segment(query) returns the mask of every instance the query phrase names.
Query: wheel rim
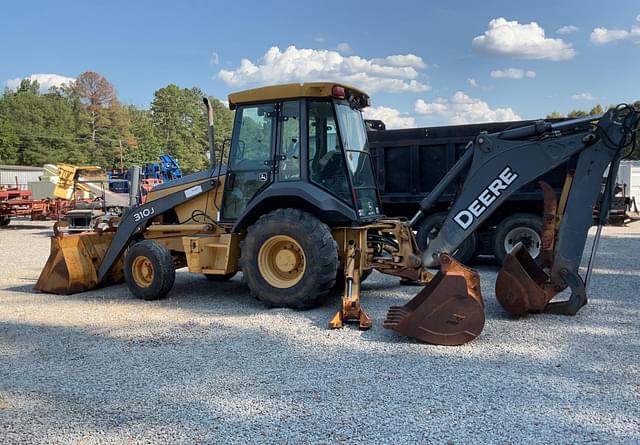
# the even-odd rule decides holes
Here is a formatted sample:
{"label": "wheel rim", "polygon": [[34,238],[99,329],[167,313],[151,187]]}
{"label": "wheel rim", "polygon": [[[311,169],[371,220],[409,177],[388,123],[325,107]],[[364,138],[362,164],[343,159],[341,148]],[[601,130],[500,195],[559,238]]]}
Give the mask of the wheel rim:
{"label": "wheel rim", "polygon": [[504,244],[505,251],[508,253],[521,241],[523,245],[527,250],[531,257],[535,259],[540,254],[541,246],[541,239],[536,230],[526,227],[518,227],[509,231],[505,237]]}
{"label": "wheel rim", "polygon": [[304,252],[299,243],[291,237],[284,235],[277,235],[268,239],[262,246],[258,254],[258,264],[259,270],[263,278],[272,286],[278,288],[289,288],[297,284],[302,278],[306,269],[306,262]]}
{"label": "wheel rim", "polygon": [[146,257],[142,256],[138,256],[133,260],[132,265],[132,272],[133,278],[136,284],[140,287],[146,288],[152,285],[154,275],[154,270],[152,262]]}

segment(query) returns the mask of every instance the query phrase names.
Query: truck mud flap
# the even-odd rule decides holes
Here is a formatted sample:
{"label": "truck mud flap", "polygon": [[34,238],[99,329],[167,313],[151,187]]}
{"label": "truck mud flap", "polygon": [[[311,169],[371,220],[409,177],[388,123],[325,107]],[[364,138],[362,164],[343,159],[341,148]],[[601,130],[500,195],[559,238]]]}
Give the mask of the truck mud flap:
{"label": "truck mud flap", "polygon": [[51,237],[51,248],[49,257],[34,288],[42,292],[58,294],[72,294],[93,289],[101,285],[115,284],[123,281],[123,259],[119,259],[103,282],[99,283],[97,277],[97,272],[107,249],[113,238],[113,233],[85,233],[70,235],[60,235]]}
{"label": "truck mud flap", "polygon": [[440,254],[440,272],[416,296],[403,306],[392,306],[389,310],[383,327],[393,330],[404,336],[412,337],[424,342],[439,345],[454,346],[466,343],[476,338],[482,332],[485,322],[484,303],[481,295],[479,274],[474,270],[466,267],[446,254]]}

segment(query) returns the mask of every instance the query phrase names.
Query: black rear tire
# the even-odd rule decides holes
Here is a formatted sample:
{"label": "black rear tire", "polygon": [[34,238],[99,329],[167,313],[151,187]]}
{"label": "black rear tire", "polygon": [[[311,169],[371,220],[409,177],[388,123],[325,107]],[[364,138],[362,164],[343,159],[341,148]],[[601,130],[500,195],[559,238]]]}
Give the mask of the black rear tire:
{"label": "black rear tire", "polygon": [[499,264],[503,264],[506,257],[510,250],[506,250],[508,244],[512,249],[520,240],[528,250],[534,260],[538,261],[541,244],[543,223],[541,216],[527,213],[519,213],[508,216],[498,224],[494,233],[492,246],[495,257]]}
{"label": "black rear tire", "polygon": [[4,227],[8,225],[10,225],[9,224],[11,220],[9,217],[5,216],[0,216],[0,227]]}
{"label": "black rear tire", "polygon": [[150,240],[146,240],[137,243],[130,247],[127,253],[125,260],[124,274],[127,285],[131,292],[139,298],[146,300],[157,300],[165,297],[172,288],[175,281],[175,268],[173,258],[169,250],[166,246]]}
{"label": "black rear tire", "polygon": [[[249,287],[254,296],[269,306],[276,307],[305,308],[313,307],[328,296],[335,282],[339,264],[337,245],[328,226],[310,214],[300,210],[288,208],[275,210],[260,217],[247,231],[247,235],[240,245],[241,253],[239,264]],[[264,261],[266,253],[261,251],[278,239],[291,240],[290,245],[296,245],[297,261],[291,280],[287,281],[286,273],[276,274],[276,278],[283,276],[281,282],[274,281],[274,271]],[[280,251],[274,247],[276,253],[290,247],[285,245]],[[289,252],[282,256],[294,257]]]}
{"label": "black rear tire", "polygon": [[215,274],[209,274],[205,273],[203,274],[207,279],[211,281],[220,282],[227,281],[233,278],[237,273],[237,271],[236,271],[221,275]]}
{"label": "black rear tire", "polygon": [[[423,251],[426,249],[430,241],[434,239],[438,234],[447,216],[447,213],[436,213],[427,217],[420,223],[416,237],[416,241],[419,248]],[[477,236],[474,231],[459,246],[452,255],[453,258],[462,263],[467,263],[474,257],[477,247]]]}

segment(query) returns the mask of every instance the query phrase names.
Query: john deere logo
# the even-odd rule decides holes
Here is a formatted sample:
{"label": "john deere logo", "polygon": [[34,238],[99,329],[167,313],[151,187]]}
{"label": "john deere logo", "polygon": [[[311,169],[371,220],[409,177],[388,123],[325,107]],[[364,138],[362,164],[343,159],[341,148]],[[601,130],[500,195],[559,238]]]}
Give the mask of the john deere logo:
{"label": "john deere logo", "polygon": [[475,219],[484,213],[496,200],[520,175],[507,166],[502,171],[477,197],[467,208],[460,211],[452,218],[464,231],[471,226]]}

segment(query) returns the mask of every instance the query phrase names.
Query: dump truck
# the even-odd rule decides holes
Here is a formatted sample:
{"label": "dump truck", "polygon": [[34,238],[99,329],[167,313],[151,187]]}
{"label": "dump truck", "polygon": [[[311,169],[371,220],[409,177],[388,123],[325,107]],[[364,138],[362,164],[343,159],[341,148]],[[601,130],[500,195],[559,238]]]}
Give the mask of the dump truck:
{"label": "dump truck", "polygon": [[[489,215],[518,189],[576,156],[576,169],[567,176],[559,199],[548,184],[541,182],[545,201],[542,259],[538,265],[519,242],[508,256],[496,282],[496,296],[506,311],[516,314],[545,311],[574,315],[586,301],[586,281],[578,272],[603,172],[611,163],[614,172],[639,123],[640,113],[625,105],[604,114],[555,124],[543,121],[496,133],[478,135],[425,200],[411,220],[383,216],[370,157],[362,110],[370,104],[369,96],[356,88],[330,81],[262,87],[229,95],[229,107],[236,111],[227,166],[216,160],[213,108],[206,97],[211,168],[152,188],[145,203],[128,208],[118,222],[100,232],[52,236],[51,254],[35,287],[39,291],[67,294],[125,281],[129,290],[141,299],[154,300],[165,297],[173,287],[176,269],[185,267],[216,282],[227,280],[241,270],[251,292],[267,306],[301,308],[313,307],[326,299],[335,286],[343,288],[342,304],[328,325],[339,329],[349,322],[367,330],[374,322],[364,311],[359,293],[361,281],[371,269],[425,285],[405,306],[391,307],[382,326],[433,345],[460,345],[479,336],[485,324],[484,305],[478,272],[461,264],[450,255]],[[414,231],[442,194],[463,174],[464,185],[435,238],[422,250],[417,246]],[[568,301],[550,301],[565,288],[572,290]],[[599,208],[607,210],[612,188],[609,183]]]}
{"label": "dump truck", "polygon": [[[377,120],[367,120],[369,147],[384,213],[389,216],[411,218],[419,208],[420,203],[433,189],[464,153],[469,142],[483,132],[494,133],[521,126],[530,125],[534,121],[514,121],[397,129],[386,129],[384,122]],[[516,244],[521,241],[535,260],[539,258],[542,241],[543,194],[537,182],[544,179],[559,195],[567,173],[574,167],[566,162],[517,190],[502,205],[495,209],[482,225],[461,244],[453,255],[456,260],[464,263],[479,255],[493,256],[500,265]],[[434,238],[443,222],[451,205],[462,188],[464,180],[462,176],[441,195],[434,207],[417,228],[416,239],[420,248],[424,249],[430,238]],[[553,118],[552,123],[561,121]]]}

